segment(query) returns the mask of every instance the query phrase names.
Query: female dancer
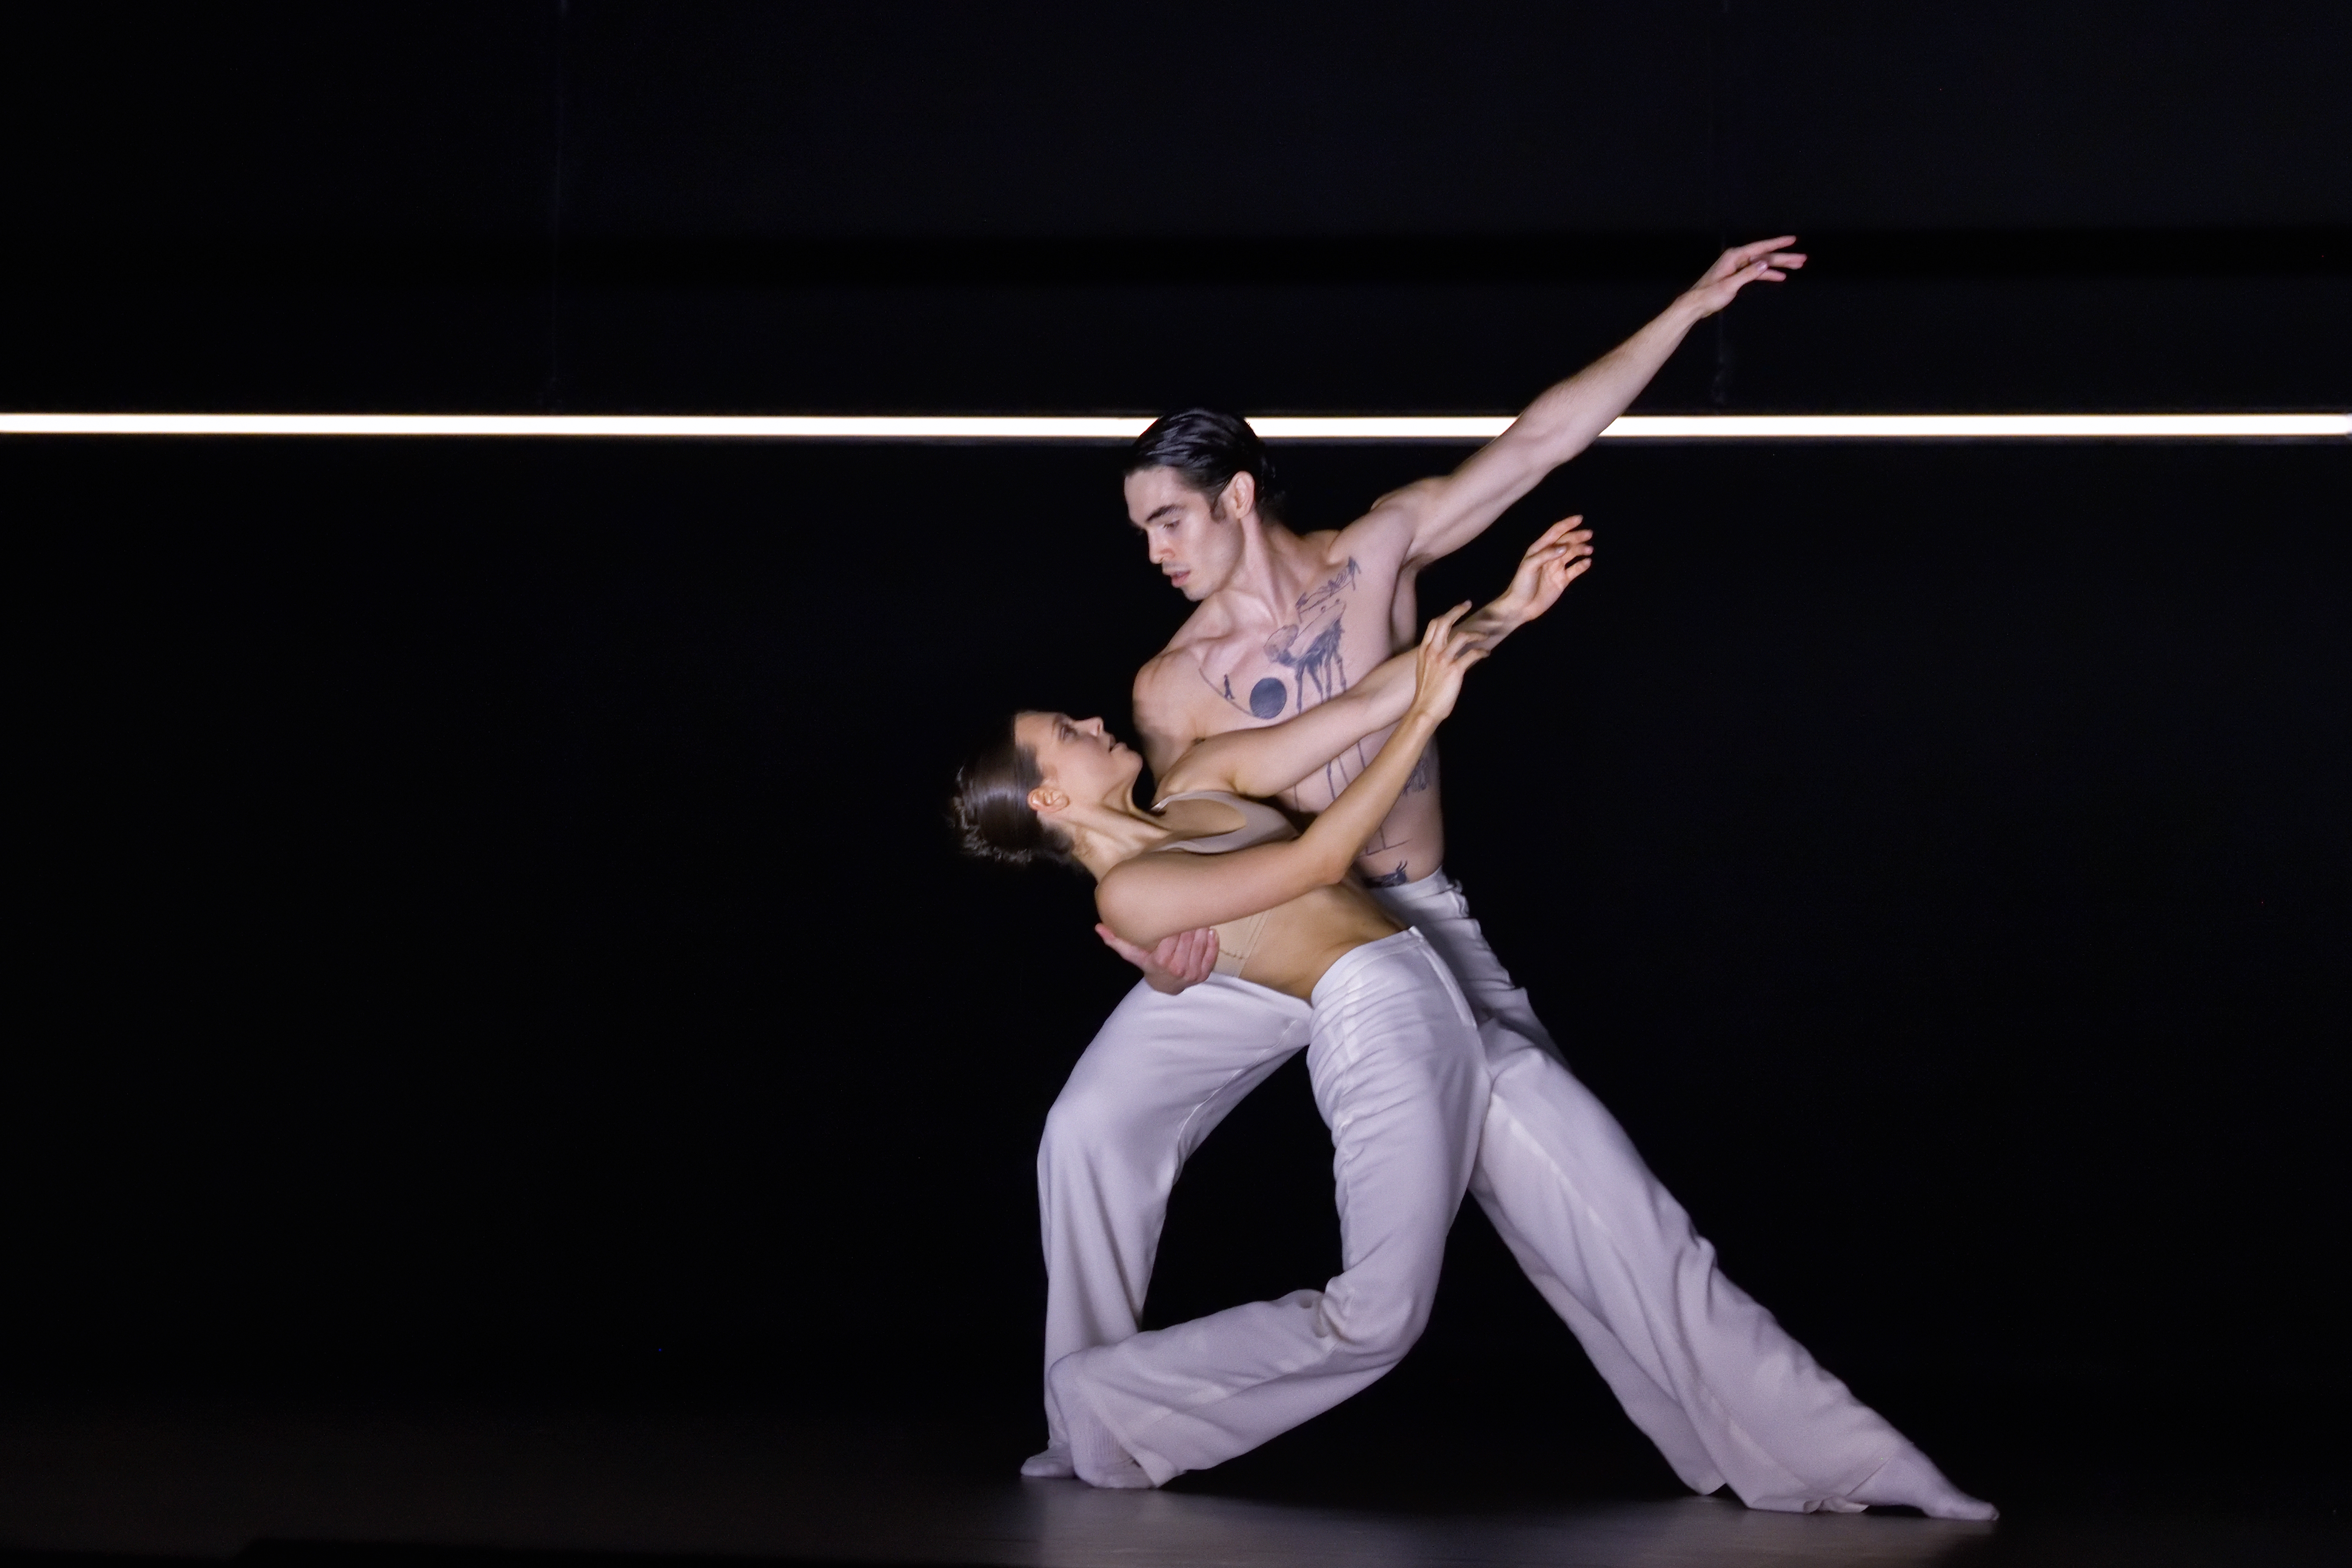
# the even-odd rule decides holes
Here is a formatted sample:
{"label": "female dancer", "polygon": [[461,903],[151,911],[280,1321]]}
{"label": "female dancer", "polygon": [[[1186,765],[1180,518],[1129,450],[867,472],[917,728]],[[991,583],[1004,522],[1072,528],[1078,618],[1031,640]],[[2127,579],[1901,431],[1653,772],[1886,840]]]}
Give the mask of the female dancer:
{"label": "female dancer", "polygon": [[[1095,877],[1099,914],[1124,939],[1149,946],[1173,933],[1215,925],[1225,971],[1307,1003],[1303,1029],[1316,1100],[1333,1134],[1344,1268],[1322,1289],[1236,1308],[1065,1358],[1048,1380],[1080,1477],[1099,1487],[1149,1487],[1245,1452],[1367,1386],[1398,1363],[1426,1324],[1447,1234],[1469,1180],[1489,1091],[1475,1022],[1450,973],[1418,932],[1399,926],[1349,876],[1359,848],[1389,812],[1484,647],[1479,632],[1456,628],[1467,605],[1433,621],[1417,652],[1391,660],[1354,691],[1276,729],[1239,732],[1203,742],[1171,771],[1151,812],[1132,804],[1140,759],[1095,721],[1028,711],[960,777],[956,806],[971,848],[997,858],[1071,860]],[[1320,768],[1340,744],[1376,729],[1411,680],[1404,713],[1375,760],[1304,833],[1260,801]]]}

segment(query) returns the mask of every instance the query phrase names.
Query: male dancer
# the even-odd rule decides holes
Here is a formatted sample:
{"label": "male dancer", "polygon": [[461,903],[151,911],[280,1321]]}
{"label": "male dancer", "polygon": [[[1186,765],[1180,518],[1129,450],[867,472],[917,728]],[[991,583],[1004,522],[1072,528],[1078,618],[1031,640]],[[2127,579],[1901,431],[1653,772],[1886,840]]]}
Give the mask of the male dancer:
{"label": "male dancer", "polygon": [[[1421,929],[1453,969],[1477,1017],[1494,1085],[1472,1190],[1529,1277],[1578,1337],[1630,1415],[1695,1491],[1729,1485],[1750,1507],[1807,1511],[1907,1503],[1939,1517],[1993,1518],[1818,1363],[1716,1267],[1713,1251],[1600,1103],[1574,1078],[1445,876],[1433,755],[1358,862],[1395,919]],[[1136,721],[1155,770],[1206,735],[1276,721],[1327,699],[1415,637],[1414,577],[1422,565],[1465,544],[1622,414],[1693,326],[1757,280],[1779,281],[1805,260],[1784,237],[1727,251],[1694,287],[1621,347],[1537,399],[1508,429],[1454,470],[1382,497],[1366,516],[1337,533],[1297,536],[1266,515],[1271,466],[1242,420],[1200,410],[1158,421],[1136,444],[1125,486],[1130,519],[1149,538],[1150,560],[1200,608],[1135,680]],[[1183,1161],[1224,1115],[1306,1040],[1295,999],[1209,971],[1214,937],[1192,932],[1148,953],[1101,933],[1146,973],[1087,1048],[1049,1116],[1040,1154],[1040,1195],[1049,1284],[1045,1366],[1070,1356],[1082,1384],[1085,1352],[1135,1335],[1171,1189]],[[1287,805],[1309,814],[1326,807],[1386,738],[1378,735],[1297,788]],[[1113,1486],[1181,1471],[1182,1457],[1146,1433],[1116,1433],[1143,1464],[1083,1479]],[[1050,1447],[1023,1466],[1031,1477],[1074,1475],[1068,1431],[1049,1394]],[[1171,1400],[1215,1398],[1218,1390],[1171,1391]]]}

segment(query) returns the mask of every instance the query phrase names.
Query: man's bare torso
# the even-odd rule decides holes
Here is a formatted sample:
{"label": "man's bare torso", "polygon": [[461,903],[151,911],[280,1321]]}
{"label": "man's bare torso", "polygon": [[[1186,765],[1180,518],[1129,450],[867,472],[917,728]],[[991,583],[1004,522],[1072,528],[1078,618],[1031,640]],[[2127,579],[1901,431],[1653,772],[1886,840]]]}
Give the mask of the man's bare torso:
{"label": "man's bare torso", "polygon": [[[1145,729],[1189,744],[1211,735],[1276,723],[1337,695],[1395,652],[1413,642],[1419,629],[1412,572],[1388,562],[1368,563],[1346,552],[1337,532],[1305,535],[1287,574],[1292,591],[1283,624],[1273,627],[1239,625],[1223,605],[1205,601],[1138,679],[1139,710],[1148,706],[1156,721]],[[1444,852],[1433,746],[1356,865],[1372,886],[1398,885],[1437,870]],[[1370,735],[1282,796],[1282,804],[1302,814],[1320,813],[1376,755],[1388,731]]]}

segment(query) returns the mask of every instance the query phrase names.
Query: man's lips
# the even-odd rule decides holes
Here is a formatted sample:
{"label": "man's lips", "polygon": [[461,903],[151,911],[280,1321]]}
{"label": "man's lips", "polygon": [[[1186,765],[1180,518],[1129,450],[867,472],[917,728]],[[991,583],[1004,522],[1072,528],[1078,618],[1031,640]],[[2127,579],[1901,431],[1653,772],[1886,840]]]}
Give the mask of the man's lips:
{"label": "man's lips", "polygon": [[1181,585],[1190,574],[1189,569],[1179,569],[1164,573],[1171,584]]}

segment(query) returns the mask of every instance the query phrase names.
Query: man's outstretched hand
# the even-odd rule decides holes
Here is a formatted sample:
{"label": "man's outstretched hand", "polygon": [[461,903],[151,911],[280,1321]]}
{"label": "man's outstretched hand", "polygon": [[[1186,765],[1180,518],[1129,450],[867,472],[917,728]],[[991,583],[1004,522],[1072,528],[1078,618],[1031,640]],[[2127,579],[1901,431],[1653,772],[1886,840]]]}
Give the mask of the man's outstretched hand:
{"label": "man's outstretched hand", "polygon": [[1153,949],[1146,950],[1119,937],[1108,925],[1097,923],[1095,930],[1106,945],[1139,969],[1152,989],[1172,995],[1207,978],[1213,971],[1220,949],[1214,928],[1203,928],[1166,937]]}
{"label": "man's outstretched hand", "polygon": [[1702,278],[1683,297],[1696,307],[1700,317],[1710,315],[1727,307],[1745,286],[1755,281],[1783,281],[1789,272],[1803,268],[1807,258],[1804,254],[1781,248],[1794,243],[1795,236],[1784,236],[1726,250]]}

